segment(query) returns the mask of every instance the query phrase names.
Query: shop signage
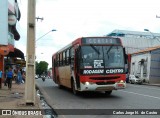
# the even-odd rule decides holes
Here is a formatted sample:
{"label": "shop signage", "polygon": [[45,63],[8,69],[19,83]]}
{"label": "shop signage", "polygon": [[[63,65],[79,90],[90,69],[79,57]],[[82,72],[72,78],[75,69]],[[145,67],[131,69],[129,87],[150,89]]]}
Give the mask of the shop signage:
{"label": "shop signage", "polygon": [[9,48],[6,46],[0,46],[0,55],[8,55],[9,51]]}

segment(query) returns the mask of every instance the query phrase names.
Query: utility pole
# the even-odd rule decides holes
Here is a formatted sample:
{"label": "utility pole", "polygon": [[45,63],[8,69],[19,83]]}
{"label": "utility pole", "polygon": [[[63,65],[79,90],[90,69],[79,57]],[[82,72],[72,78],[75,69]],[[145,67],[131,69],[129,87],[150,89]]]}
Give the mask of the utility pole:
{"label": "utility pole", "polygon": [[30,105],[34,105],[35,103],[35,8],[36,4],[35,0],[28,0],[28,10],[27,31],[27,42],[26,59],[26,75],[25,92],[25,100],[27,106],[27,104]]}

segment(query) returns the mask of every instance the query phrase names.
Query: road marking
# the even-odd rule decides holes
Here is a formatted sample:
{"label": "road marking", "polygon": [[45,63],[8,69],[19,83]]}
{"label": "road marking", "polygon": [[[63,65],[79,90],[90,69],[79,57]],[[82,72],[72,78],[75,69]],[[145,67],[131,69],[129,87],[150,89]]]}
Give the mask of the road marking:
{"label": "road marking", "polygon": [[143,94],[132,92],[127,91],[123,90],[118,90],[120,91],[133,94],[144,96],[152,98],[159,99],[160,101],[160,97],[152,96]]}
{"label": "road marking", "polygon": [[152,86],[148,87],[150,86],[146,87],[141,85],[137,86],[139,85],[126,85],[129,87],[130,86],[140,88],[144,88],[148,89],[159,90],[160,92],[160,89],[156,88],[149,88]]}

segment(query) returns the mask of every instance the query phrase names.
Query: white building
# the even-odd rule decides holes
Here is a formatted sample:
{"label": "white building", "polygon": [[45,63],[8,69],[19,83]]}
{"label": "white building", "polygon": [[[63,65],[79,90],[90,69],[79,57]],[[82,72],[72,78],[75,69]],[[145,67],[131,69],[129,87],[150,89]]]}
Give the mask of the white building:
{"label": "white building", "polygon": [[160,44],[160,34],[158,33],[152,33],[148,31],[148,32],[131,31],[130,31],[124,30],[115,30],[113,31],[106,36],[111,36],[118,37],[122,39],[122,42],[125,48],[126,48],[126,52],[127,54],[131,54],[136,52],[150,47],[159,46]]}
{"label": "white building", "polygon": [[136,75],[140,77],[144,82],[148,82],[152,84],[160,84],[160,46],[158,46],[156,47],[150,48],[140,51],[136,53],[132,54],[131,59],[131,63],[130,74]]}

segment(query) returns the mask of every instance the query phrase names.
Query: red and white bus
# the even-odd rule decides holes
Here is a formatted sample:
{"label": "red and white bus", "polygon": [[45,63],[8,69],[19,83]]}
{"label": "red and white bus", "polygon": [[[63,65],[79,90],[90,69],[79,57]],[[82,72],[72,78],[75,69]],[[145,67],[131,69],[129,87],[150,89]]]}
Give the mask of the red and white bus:
{"label": "red and white bus", "polygon": [[111,94],[112,90],[114,90],[126,88],[126,67],[127,61],[124,47],[122,45],[121,40],[120,38],[106,37],[82,37],[75,40],[71,43],[54,54],[53,53],[52,60],[52,67],[53,81],[59,85],[59,87],[64,86],[72,89],[73,93],[76,94],[81,91],[103,91],[107,94]]}

